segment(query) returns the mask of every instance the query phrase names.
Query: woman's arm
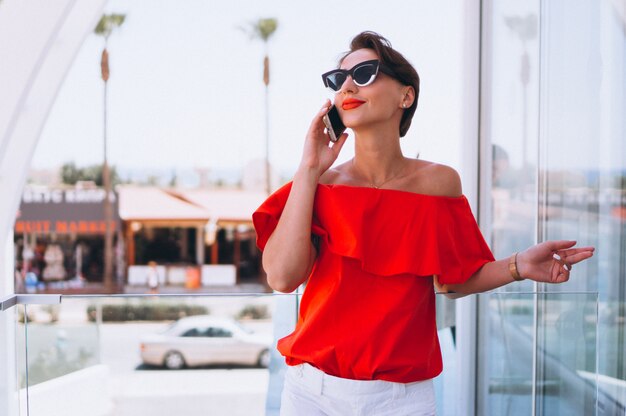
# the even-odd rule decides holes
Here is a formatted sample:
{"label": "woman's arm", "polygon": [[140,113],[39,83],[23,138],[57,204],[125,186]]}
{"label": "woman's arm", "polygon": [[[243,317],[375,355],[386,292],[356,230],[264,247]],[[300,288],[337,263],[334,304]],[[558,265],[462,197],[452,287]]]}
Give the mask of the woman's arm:
{"label": "woman's arm", "polygon": [[294,177],[292,187],[284,209],[276,228],[268,240],[263,252],[262,263],[266,272],[269,286],[278,291],[288,293],[294,290],[305,281],[312,269],[317,253],[311,241],[311,229],[313,201],[319,177],[316,173],[306,169],[300,169]]}
{"label": "woman's arm", "polygon": [[[516,270],[521,278],[548,283],[559,283],[566,282],[569,278],[572,265],[591,257],[594,251],[593,247],[574,248],[576,241],[548,241],[533,246],[511,257],[487,263],[482,267],[463,284],[457,284],[439,285],[435,278],[435,284],[438,291],[447,292],[450,298],[460,297],[466,294],[479,293],[495,289],[515,281],[511,267]],[[438,192],[444,195],[454,196],[462,193],[459,175],[453,169],[438,166],[432,181],[438,185]]]}
{"label": "woman's arm", "polygon": [[311,241],[311,228],[314,198],[320,176],[334,163],[347,137],[345,133],[338,141],[331,146],[329,138],[325,132],[322,117],[328,110],[330,104],[329,100],[315,117],[311,125],[306,138],[301,163],[294,177],[290,193],[276,228],[268,240],[263,252],[262,262],[270,287],[281,292],[291,292],[304,282],[309,275],[315,262],[317,252]]}
{"label": "woman's arm", "polygon": [[463,284],[447,285],[449,291],[466,294],[485,292],[502,286],[515,281],[511,267],[517,270],[521,278],[544,283],[562,283],[569,280],[570,272],[573,265],[592,257],[594,251],[594,247],[586,247],[574,248],[576,241],[548,241],[533,246],[521,252],[515,257],[494,261],[486,264]]}

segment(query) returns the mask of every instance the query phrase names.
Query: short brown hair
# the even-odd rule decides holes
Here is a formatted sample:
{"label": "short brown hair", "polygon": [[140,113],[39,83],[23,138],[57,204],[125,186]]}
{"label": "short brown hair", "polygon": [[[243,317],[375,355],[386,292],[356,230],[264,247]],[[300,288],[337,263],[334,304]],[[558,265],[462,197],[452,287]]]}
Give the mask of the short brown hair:
{"label": "short brown hair", "polygon": [[355,36],[352,40],[350,46],[350,50],[341,57],[340,63],[350,54],[355,51],[361,49],[370,49],[376,52],[379,58],[380,62],[392,70],[396,74],[392,77],[404,85],[413,87],[415,91],[415,100],[409,108],[405,109],[400,124],[400,137],[405,136],[411,124],[412,119],[417,107],[420,80],[417,72],[404,56],[391,47],[391,43],[385,38],[379,34],[371,31],[365,31]]}

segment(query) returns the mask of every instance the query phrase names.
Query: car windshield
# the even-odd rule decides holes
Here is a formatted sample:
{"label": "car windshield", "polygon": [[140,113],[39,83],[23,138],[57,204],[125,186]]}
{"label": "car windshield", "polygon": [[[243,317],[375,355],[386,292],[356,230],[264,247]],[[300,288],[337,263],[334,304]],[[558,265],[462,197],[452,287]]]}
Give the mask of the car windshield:
{"label": "car windshield", "polygon": [[[178,332],[180,324],[180,321],[175,321],[166,327],[166,328],[159,332],[161,334],[174,334]],[[232,320],[231,323],[243,332],[247,334],[252,334],[255,332],[254,331],[247,327],[243,325],[239,322],[235,320]]]}

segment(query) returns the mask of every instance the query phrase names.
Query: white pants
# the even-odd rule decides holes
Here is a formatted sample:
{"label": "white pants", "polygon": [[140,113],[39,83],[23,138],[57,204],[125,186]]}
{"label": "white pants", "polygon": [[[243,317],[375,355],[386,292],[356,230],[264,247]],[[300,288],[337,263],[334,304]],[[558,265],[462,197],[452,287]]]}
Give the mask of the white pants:
{"label": "white pants", "polygon": [[288,367],[281,402],[280,416],[410,416],[416,415],[425,416],[435,416],[435,404],[434,389],[432,380],[428,380],[404,384],[378,380],[369,381],[353,380],[331,376],[308,364]]}

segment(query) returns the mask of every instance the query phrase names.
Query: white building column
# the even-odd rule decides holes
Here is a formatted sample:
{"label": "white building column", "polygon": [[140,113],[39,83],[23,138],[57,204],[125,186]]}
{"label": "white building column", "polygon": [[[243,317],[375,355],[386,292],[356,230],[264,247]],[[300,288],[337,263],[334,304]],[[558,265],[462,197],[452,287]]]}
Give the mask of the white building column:
{"label": "white building column", "polygon": [[[86,36],[92,32],[101,15],[105,0],[78,1],[74,0],[3,0],[0,6],[0,63],[0,89],[2,96],[0,103],[0,199],[0,297],[12,294],[14,289],[13,240],[12,231],[24,183],[26,179],[31,159],[45,121],[62,82]],[[0,415],[15,416],[17,412],[15,357],[15,323],[13,310],[0,312]]]}
{"label": "white building column", "polygon": [[[481,106],[481,16],[482,0],[467,0],[464,4],[463,39],[463,62],[464,74],[462,130],[463,137],[462,144],[461,176],[463,180],[463,188],[475,216],[480,220],[480,211],[484,206],[480,191],[481,169]],[[456,301],[457,348],[456,363],[456,384],[455,389],[457,397],[455,415],[475,416],[476,403],[477,341],[478,298],[475,294]]]}

